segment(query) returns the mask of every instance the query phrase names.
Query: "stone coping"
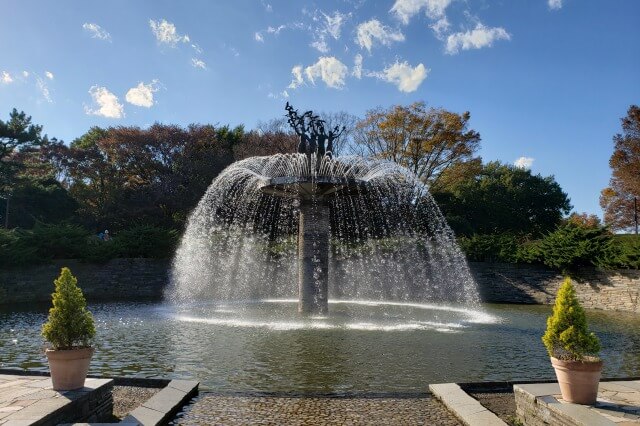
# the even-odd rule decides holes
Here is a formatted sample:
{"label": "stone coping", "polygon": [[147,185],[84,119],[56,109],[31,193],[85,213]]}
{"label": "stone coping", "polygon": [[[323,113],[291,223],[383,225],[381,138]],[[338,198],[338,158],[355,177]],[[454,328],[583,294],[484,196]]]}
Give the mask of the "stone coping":
{"label": "stone coping", "polygon": [[61,422],[88,419],[101,420],[112,412],[112,403],[111,392],[113,385],[113,380],[88,378],[83,388],[69,391],[53,391],[51,379],[43,376],[15,375],[2,374],[0,378],[0,425],[6,426],[41,425],[53,425]]}
{"label": "stone coping", "polygon": [[165,423],[170,420],[184,404],[198,393],[199,382],[186,380],[172,380],[167,386],[153,396],[139,407],[135,409],[126,417],[122,420],[121,424],[135,424],[145,426],[154,426]]}
{"label": "stone coping", "polygon": [[[168,385],[171,381],[171,379],[152,378],[130,377],[108,377],[89,374],[86,378],[103,379],[109,379],[113,380],[113,386],[130,386],[154,388],[162,388]],[[50,373],[48,371],[26,370],[15,368],[0,368],[0,375],[32,376],[50,377]]]}
{"label": "stone coping", "polygon": [[594,406],[569,403],[562,400],[560,389],[558,383],[539,383],[515,385],[514,390],[516,401],[518,418],[528,425],[539,425],[548,424],[549,421],[565,425],[594,425],[603,426],[640,425],[640,380],[623,380],[621,381],[601,381],[599,385],[597,400]]}
{"label": "stone coping", "polygon": [[492,412],[480,404],[477,400],[470,396],[458,385],[454,383],[445,383],[441,384],[435,384],[429,385],[429,389],[434,397],[438,399],[463,423],[468,426],[506,426],[508,425]]}

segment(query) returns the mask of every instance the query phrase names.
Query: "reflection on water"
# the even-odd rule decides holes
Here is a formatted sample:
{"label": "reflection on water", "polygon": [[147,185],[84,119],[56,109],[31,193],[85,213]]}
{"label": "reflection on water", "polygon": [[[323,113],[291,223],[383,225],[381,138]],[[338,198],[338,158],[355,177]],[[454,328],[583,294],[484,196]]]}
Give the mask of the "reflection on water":
{"label": "reflection on water", "polygon": [[[301,318],[294,314],[293,301],[264,301],[260,303],[191,306],[177,309],[167,305],[148,303],[123,303],[90,305],[97,323],[96,354],[90,366],[93,374],[159,377],[197,378],[203,388],[224,392],[409,392],[424,391],[427,383],[554,378],[541,338],[550,306],[485,305],[482,312],[454,308],[443,310],[438,306],[340,302],[332,303],[328,317]],[[602,340],[606,377],[640,376],[640,317],[623,313],[588,311],[590,325]],[[47,370],[39,328],[46,318],[47,306],[0,312],[0,366]]]}

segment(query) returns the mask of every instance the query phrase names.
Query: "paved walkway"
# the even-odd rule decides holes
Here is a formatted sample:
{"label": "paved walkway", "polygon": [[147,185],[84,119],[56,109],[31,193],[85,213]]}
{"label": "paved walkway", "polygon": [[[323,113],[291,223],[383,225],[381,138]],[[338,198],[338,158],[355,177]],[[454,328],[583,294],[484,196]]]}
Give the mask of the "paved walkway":
{"label": "paved walkway", "polygon": [[0,425],[6,426],[13,425],[19,425],[56,424],[63,421],[72,421],[85,415],[89,418],[94,412],[111,414],[111,396],[112,380],[104,379],[87,379],[84,388],[75,391],[57,392],[52,389],[51,379],[44,376],[0,375]]}
{"label": "paved walkway", "polygon": [[460,425],[461,423],[437,400],[428,396],[403,398],[383,397],[307,397],[303,398],[291,397],[266,397],[223,396],[204,393],[175,420],[175,424],[190,425],[363,425]]}

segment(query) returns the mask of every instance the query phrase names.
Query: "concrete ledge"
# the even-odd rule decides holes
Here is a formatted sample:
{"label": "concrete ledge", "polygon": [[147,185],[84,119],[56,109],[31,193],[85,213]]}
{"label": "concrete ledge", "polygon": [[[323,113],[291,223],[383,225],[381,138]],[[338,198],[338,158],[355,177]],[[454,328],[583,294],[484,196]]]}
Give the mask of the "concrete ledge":
{"label": "concrete ledge", "polygon": [[[589,406],[569,403],[559,401],[555,396],[560,394],[560,389],[557,383],[531,384],[514,385],[514,394],[516,402],[516,412],[519,419],[528,426],[542,426],[552,424],[558,424],[570,426],[588,425],[593,426],[616,426],[618,422],[614,422]],[[617,387],[617,383],[609,383],[613,387]]]}
{"label": "concrete ledge", "polygon": [[465,392],[456,383],[446,383],[442,384],[437,384],[429,385],[429,389],[433,395],[438,399],[459,419],[467,426],[507,426],[504,422],[492,412],[484,407],[475,399],[470,396]]}
{"label": "concrete ledge", "polygon": [[194,396],[198,393],[199,382],[195,381],[179,380],[172,380],[168,385],[140,406],[132,411],[129,415],[122,420],[121,424],[135,424],[145,426],[155,426],[169,421],[174,414]]}

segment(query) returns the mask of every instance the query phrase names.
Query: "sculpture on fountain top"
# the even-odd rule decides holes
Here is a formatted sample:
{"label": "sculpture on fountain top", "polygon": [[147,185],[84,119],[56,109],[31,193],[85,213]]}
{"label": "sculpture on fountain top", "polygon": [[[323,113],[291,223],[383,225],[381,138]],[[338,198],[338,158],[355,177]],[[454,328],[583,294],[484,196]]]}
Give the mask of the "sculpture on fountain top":
{"label": "sculpture on fountain top", "polygon": [[287,112],[288,120],[289,124],[300,138],[297,151],[310,157],[314,154],[319,159],[325,156],[332,158],[334,141],[339,138],[346,128],[344,127],[335,126],[328,134],[325,131],[325,121],[318,116],[314,116],[312,111],[307,111],[301,115],[287,102],[285,108]]}

